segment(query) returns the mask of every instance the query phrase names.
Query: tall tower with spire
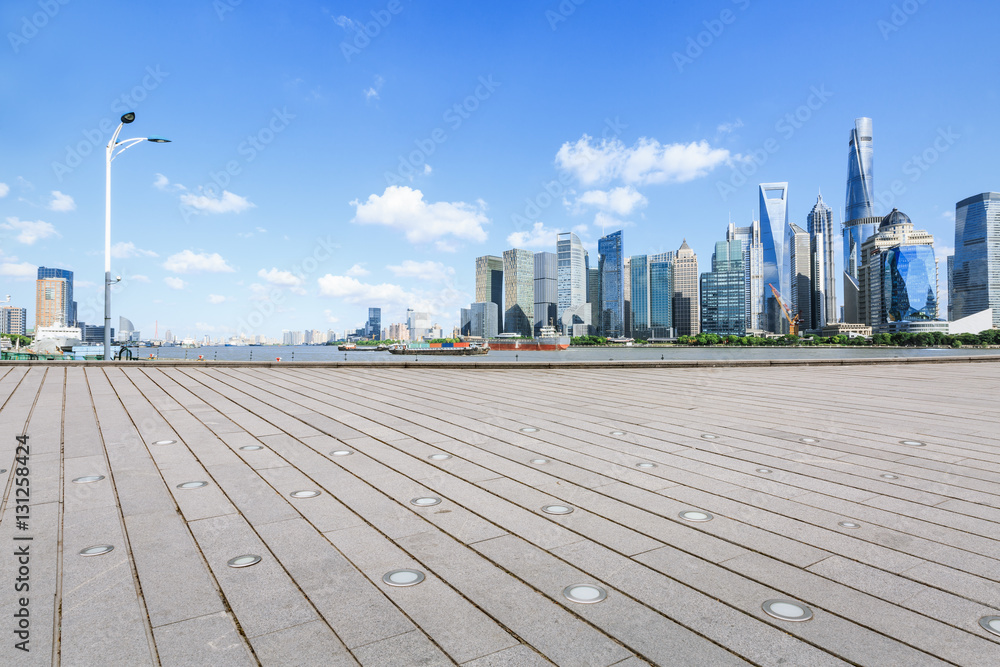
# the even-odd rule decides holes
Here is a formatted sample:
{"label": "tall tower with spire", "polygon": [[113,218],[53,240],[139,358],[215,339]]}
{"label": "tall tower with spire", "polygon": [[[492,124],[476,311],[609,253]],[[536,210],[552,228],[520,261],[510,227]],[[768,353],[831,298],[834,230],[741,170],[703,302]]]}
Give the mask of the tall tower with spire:
{"label": "tall tower with spire", "polygon": [[861,245],[878,230],[881,218],[875,217],[874,206],[873,161],[873,126],[871,117],[856,118],[849,140],[848,170],[845,209],[845,219],[843,225],[844,279],[844,318],[846,322],[861,322],[858,307],[859,290],[858,277],[861,264]]}
{"label": "tall tower with spire", "polygon": [[807,230],[810,236],[812,305],[811,319],[814,327],[818,328],[837,322],[836,276],[834,266],[833,222],[832,209],[823,202],[821,194],[819,194],[815,205],[807,217]]}

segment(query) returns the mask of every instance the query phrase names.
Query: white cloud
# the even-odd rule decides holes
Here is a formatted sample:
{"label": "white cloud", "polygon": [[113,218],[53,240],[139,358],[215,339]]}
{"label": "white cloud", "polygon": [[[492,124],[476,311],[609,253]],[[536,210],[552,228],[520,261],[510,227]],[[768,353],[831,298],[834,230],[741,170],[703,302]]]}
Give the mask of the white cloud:
{"label": "white cloud", "polygon": [[33,279],[37,277],[37,269],[38,267],[28,262],[15,263],[11,262],[4,262],[0,264],[0,276],[5,276],[20,280]]}
{"label": "white cloud", "polygon": [[46,207],[50,210],[60,212],[68,212],[76,209],[76,205],[72,196],[62,193],[59,191],[51,191],[52,199]]}
{"label": "white cloud", "polygon": [[325,309],[324,314],[328,323],[334,324],[340,321],[337,317],[333,315],[333,311],[329,309]]}
{"label": "white cloud", "polygon": [[266,233],[267,231],[266,229],[258,226],[254,229],[259,233]]}
{"label": "white cloud", "polygon": [[18,233],[15,240],[27,245],[32,245],[39,240],[54,236],[61,237],[61,236],[50,223],[42,221],[23,221],[16,217],[6,217],[6,223],[0,224],[0,229],[5,229]]}
{"label": "white cloud", "polygon": [[213,188],[206,189],[200,186],[197,188],[198,194],[189,191],[187,187],[179,183],[170,183],[169,179],[162,174],[157,173],[153,185],[162,191],[171,192],[181,192],[180,199],[182,204],[192,209],[197,213],[217,214],[228,213],[238,213],[257,206],[244,197],[233,193],[227,190],[223,190],[221,195],[217,195]]}
{"label": "white cloud", "polygon": [[390,265],[386,267],[397,277],[406,278],[410,278],[432,282],[442,282],[453,277],[455,273],[454,268],[446,266],[440,262],[431,261],[419,262],[412,260],[405,260],[399,265]]}
{"label": "white cloud", "polygon": [[438,251],[443,252],[448,252],[453,253],[458,251],[459,247],[456,243],[443,240],[435,241],[435,247]]}
{"label": "white cloud", "polygon": [[177,277],[169,276],[164,278],[165,284],[172,289],[181,290],[185,288],[187,284],[185,281]]}
{"label": "white cloud", "polygon": [[374,99],[379,99],[380,97],[379,93],[384,83],[383,77],[376,75],[373,86],[368,88],[363,92],[367,101]]}
{"label": "white cloud", "polygon": [[425,175],[429,175],[431,174],[433,170],[430,164],[425,163],[424,165],[423,174]]}
{"label": "white cloud", "polygon": [[706,175],[717,166],[730,163],[739,156],[731,155],[727,149],[713,148],[705,141],[688,143],[662,144],[658,140],[642,137],[632,148],[626,147],[619,139],[603,139],[598,142],[585,133],[578,141],[572,144],[567,142],[562,145],[556,155],[556,164],[571,173],[583,184],[607,183],[617,179],[626,184],[635,185],[670,182],[679,183],[689,181]]}
{"label": "white cloud", "polygon": [[340,298],[352,304],[365,304],[378,303],[402,306],[412,301],[412,297],[399,285],[384,283],[376,285],[363,283],[352,277],[327,274],[317,279],[320,295]]}
{"label": "white cloud", "polygon": [[648,204],[648,200],[632,186],[628,185],[614,188],[610,190],[591,190],[583,193],[577,200],[577,205],[587,205],[620,215],[628,215],[636,208],[644,207]]}
{"label": "white cloud", "polygon": [[613,231],[627,227],[635,226],[630,222],[621,220],[608,213],[602,211],[595,214],[594,226],[601,229],[603,234],[607,233],[607,228],[611,228],[611,231]]}
{"label": "white cloud", "polygon": [[558,233],[563,230],[559,228],[548,228],[541,222],[535,222],[531,230],[514,232],[507,237],[507,244],[515,248],[530,249],[528,248],[543,249],[548,249],[554,252]]}
{"label": "white cloud", "polygon": [[199,212],[215,214],[228,213],[239,213],[256,206],[246,198],[235,194],[225,189],[220,196],[209,193],[197,195],[192,193],[185,193],[180,196],[181,203],[194,209]]}
{"label": "white cloud", "polygon": [[347,276],[356,277],[363,277],[369,275],[370,271],[364,268],[363,264],[358,264],[356,263],[350,268],[345,272]]}
{"label": "white cloud", "polygon": [[186,250],[171,256],[162,265],[169,271],[177,273],[208,272],[214,273],[235,271],[218,253],[195,253],[190,250]]}
{"label": "white cloud", "polygon": [[474,205],[463,202],[426,202],[422,192],[405,186],[388,186],[381,196],[372,193],[366,201],[355,200],[349,203],[357,209],[353,222],[366,225],[370,224],[386,226],[403,232],[408,240],[413,243],[429,242],[448,236],[470,241],[481,242],[487,240],[487,233],[482,227],[490,221],[485,215],[485,202],[479,201]]}
{"label": "white cloud", "polygon": [[741,128],[745,125],[741,119],[737,118],[734,122],[726,122],[722,123],[717,126],[717,133],[722,134],[728,134],[739,128]]}
{"label": "white cloud", "polygon": [[226,301],[226,297],[222,295],[213,294],[209,294],[207,299],[210,304],[218,304],[222,303]]}
{"label": "white cloud", "polygon": [[294,293],[301,294],[306,293],[302,286],[304,281],[301,277],[297,276],[289,271],[278,270],[276,267],[269,270],[262,269],[258,271],[258,275],[271,285],[290,288]]}
{"label": "white cloud", "polygon": [[0,198],[4,197],[8,194],[10,189],[8,185],[4,183],[0,183]]}
{"label": "white cloud", "polygon": [[948,220],[953,221],[955,220],[955,212],[950,210],[949,210],[942,212],[942,217]]}
{"label": "white cloud", "polygon": [[111,248],[111,256],[119,259],[135,257],[158,257],[157,253],[153,251],[141,249],[136,247],[133,242],[120,242],[115,244]]}

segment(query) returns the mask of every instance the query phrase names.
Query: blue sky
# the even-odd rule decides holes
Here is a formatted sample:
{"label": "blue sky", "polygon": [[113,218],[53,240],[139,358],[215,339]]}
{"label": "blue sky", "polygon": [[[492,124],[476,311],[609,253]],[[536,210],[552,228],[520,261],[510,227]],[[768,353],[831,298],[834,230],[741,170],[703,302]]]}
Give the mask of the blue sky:
{"label": "blue sky", "polygon": [[176,335],[280,334],[282,329],[343,329],[361,326],[369,306],[382,306],[384,323],[400,322],[407,307],[430,310],[448,331],[474,295],[474,257],[515,247],[554,251],[556,230],[576,230],[592,250],[602,232],[623,228],[626,255],[676,249],[686,237],[705,271],[729,220],[744,226],[756,214],[759,182],[789,181],[789,219],[802,227],[820,189],[838,219],[844,204],[848,133],[856,116],[875,119],[875,186],[882,214],[897,206],[934,235],[940,257],[952,251],[954,203],[967,196],[1000,188],[996,35],[1000,6],[991,2],[775,2],[724,0],[709,3],[558,1],[489,3],[343,2],[252,3],[233,0],[101,4],[102,13],[81,0],[8,0],[0,8],[4,39],[0,47],[0,277],[12,303],[25,306],[34,322],[34,270],[39,265],[73,269],[81,319],[98,324],[103,316],[104,147],[124,110],[136,111],[137,119],[120,137],[161,135],[174,143],[136,145],[113,163],[112,271],[124,278],[113,299],[114,314],[129,317],[146,336],[169,329]]}

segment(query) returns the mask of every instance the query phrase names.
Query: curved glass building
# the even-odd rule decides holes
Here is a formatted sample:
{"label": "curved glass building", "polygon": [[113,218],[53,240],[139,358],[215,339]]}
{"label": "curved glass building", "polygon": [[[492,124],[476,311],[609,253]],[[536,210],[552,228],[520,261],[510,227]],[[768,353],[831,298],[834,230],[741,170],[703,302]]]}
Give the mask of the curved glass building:
{"label": "curved glass building", "polygon": [[874,216],[873,149],[873,126],[871,117],[856,118],[849,140],[848,170],[845,209],[845,220],[843,224],[844,282],[844,318],[846,322],[861,322],[859,307],[859,270],[862,265],[861,245],[877,231],[882,218]]}
{"label": "curved glass building", "polygon": [[938,310],[937,301],[937,271],[935,255],[932,245],[912,245],[895,247],[881,253],[882,293],[880,322],[927,320],[937,319]]}
{"label": "curved glass building", "polygon": [[781,334],[784,321],[780,311],[780,306],[776,303],[768,286],[772,285],[784,298],[788,296],[790,278],[789,274],[790,258],[789,248],[784,242],[788,225],[787,208],[788,182],[764,183],[759,185],[760,205],[760,238],[763,255],[763,273],[761,289],[763,293],[764,309],[763,325],[766,330]]}

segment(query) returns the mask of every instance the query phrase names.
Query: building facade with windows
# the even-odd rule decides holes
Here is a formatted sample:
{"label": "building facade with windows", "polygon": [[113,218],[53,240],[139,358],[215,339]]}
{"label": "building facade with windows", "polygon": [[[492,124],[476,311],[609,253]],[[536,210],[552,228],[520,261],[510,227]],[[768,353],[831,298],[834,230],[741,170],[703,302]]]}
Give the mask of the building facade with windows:
{"label": "building facade with windows", "polygon": [[745,307],[744,274],[742,245],[739,240],[717,242],[712,259],[712,271],[701,274],[701,333],[711,333],[719,335],[742,335],[746,332],[745,321]]}
{"label": "building facade with windows", "polygon": [[27,313],[26,308],[5,305],[0,307],[0,333],[6,334],[25,335],[26,329],[26,321]]}
{"label": "building facade with windows", "polygon": [[799,329],[804,330],[810,330],[816,328],[812,316],[812,258],[810,233],[793,223],[790,223],[787,238],[790,250],[790,307],[793,317],[797,314],[799,318]]}
{"label": "building facade with windows", "polygon": [[688,245],[685,238],[677,253],[674,261],[672,278],[673,294],[672,302],[673,316],[672,321],[676,335],[697,335],[700,331],[699,273],[697,255]]}
{"label": "building facade with windows", "polygon": [[503,275],[503,258],[496,256],[488,255],[476,258],[475,267],[475,296],[477,302],[491,301],[497,304],[497,308],[502,311],[503,305],[504,280]]}
{"label": "building facade with windows", "polygon": [[558,326],[557,316],[558,312],[558,267],[557,254],[549,252],[539,252],[534,254],[534,323],[533,332],[536,337],[543,326]]}
{"label": "building facade with windows", "polygon": [[949,319],[961,319],[992,308],[993,327],[1000,327],[1000,192],[986,192],[964,199],[956,204],[955,225],[955,248],[950,288],[949,311],[953,314]]}
{"label": "building facade with windows", "polygon": [[809,235],[811,260],[810,274],[811,288],[811,318],[813,328],[820,328],[827,324],[836,322],[838,317],[835,268],[834,261],[835,254],[833,230],[833,213],[831,208],[823,202],[820,194],[816,203],[807,217],[807,231]]}
{"label": "building facade with windows", "polygon": [[528,338],[533,337],[534,323],[534,253],[521,249],[510,249],[503,253],[504,299],[505,306],[504,315],[504,333],[515,333]]}
{"label": "building facade with windows", "polygon": [[625,333],[624,276],[624,259],[622,230],[602,237],[598,242],[599,260],[598,270],[600,277],[600,317],[599,321],[600,335],[608,337],[622,337]]}
{"label": "building facade with windows", "polygon": [[764,296],[762,325],[765,330],[777,333],[781,331],[783,319],[780,308],[773,296],[769,285],[773,285],[783,296],[788,293],[790,250],[785,242],[786,230],[788,226],[787,208],[788,204],[788,182],[776,182],[774,183],[763,183],[759,185],[760,231],[760,239],[762,247],[762,291]]}

